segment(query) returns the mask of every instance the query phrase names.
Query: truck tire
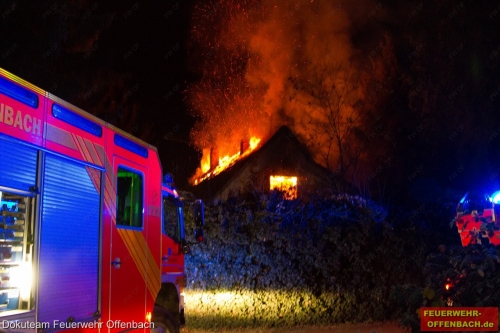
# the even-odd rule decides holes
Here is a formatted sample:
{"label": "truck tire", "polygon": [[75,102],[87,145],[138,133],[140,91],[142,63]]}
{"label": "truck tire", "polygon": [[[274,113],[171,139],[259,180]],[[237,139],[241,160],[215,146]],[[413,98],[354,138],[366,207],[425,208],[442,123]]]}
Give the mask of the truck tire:
{"label": "truck tire", "polygon": [[179,333],[179,321],[177,320],[162,307],[155,307],[153,313],[151,321],[155,327],[150,330],[151,333]]}

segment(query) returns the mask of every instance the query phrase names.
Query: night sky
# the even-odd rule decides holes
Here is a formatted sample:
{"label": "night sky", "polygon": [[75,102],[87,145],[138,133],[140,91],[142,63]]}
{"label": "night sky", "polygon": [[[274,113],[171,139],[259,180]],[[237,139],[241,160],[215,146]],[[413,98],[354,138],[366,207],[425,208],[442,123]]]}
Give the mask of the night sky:
{"label": "night sky", "polygon": [[[475,187],[491,191],[500,185],[500,72],[500,1],[442,1],[431,3],[420,1],[342,1],[310,0],[146,1],[101,2],[81,0],[67,2],[43,1],[0,1],[0,67],[157,146],[159,150],[164,170],[173,173],[179,187],[185,187],[199,165],[202,150],[214,145],[231,152],[233,141],[256,134],[266,140],[280,125],[288,125],[311,150],[317,161],[335,171],[344,170],[347,177],[369,194],[381,193],[380,187],[387,187],[397,194],[403,189],[412,189],[415,194],[430,188],[435,196],[448,188],[461,191]],[[320,111],[325,98],[318,87],[327,85],[332,77],[343,79],[352,91],[342,115],[344,124],[352,114],[356,125],[350,128],[339,144],[347,152],[341,168],[338,156],[325,148],[335,141]]]}
{"label": "night sky", "polygon": [[196,150],[189,145],[189,132],[193,122],[183,101],[183,93],[188,83],[196,77],[188,71],[187,58],[187,45],[192,5],[190,1],[121,1],[117,2],[87,1],[2,1],[0,5],[0,67],[104,119],[158,147],[165,170],[178,174],[177,183],[185,184],[189,175],[194,172],[199,160]]}

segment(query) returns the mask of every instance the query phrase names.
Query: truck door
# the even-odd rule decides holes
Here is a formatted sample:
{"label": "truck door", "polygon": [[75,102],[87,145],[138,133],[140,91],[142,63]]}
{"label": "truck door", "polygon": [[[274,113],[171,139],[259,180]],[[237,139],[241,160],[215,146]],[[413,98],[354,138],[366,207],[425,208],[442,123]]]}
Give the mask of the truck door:
{"label": "truck door", "polygon": [[146,237],[146,224],[144,212],[145,204],[145,191],[147,172],[147,168],[136,164],[126,159],[115,156],[113,164],[115,179],[116,202],[115,217],[111,226],[111,254],[107,265],[111,265],[110,282],[110,320],[114,321],[119,320],[130,322],[145,322],[146,293],[148,264],[147,252]]}
{"label": "truck door", "polygon": [[180,200],[175,198],[167,192],[164,191],[163,196],[163,233],[169,237],[163,238],[162,247],[162,274],[184,274],[184,258],[181,246],[181,240],[184,239],[184,234],[183,223],[181,220],[183,217],[182,211],[183,205]]}

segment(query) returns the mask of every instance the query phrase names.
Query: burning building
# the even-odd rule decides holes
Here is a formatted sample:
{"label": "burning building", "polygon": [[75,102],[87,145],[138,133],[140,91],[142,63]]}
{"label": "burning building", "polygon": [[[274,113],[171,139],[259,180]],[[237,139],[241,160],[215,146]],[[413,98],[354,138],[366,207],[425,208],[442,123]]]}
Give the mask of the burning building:
{"label": "burning building", "polygon": [[[345,175],[346,156],[360,156],[356,151],[361,147],[355,140],[355,134],[361,123],[360,100],[366,92],[360,85],[362,72],[356,52],[351,44],[350,26],[347,3],[303,0],[291,1],[230,0],[226,1],[206,0],[195,6],[192,21],[192,65],[200,77],[186,88],[186,99],[195,122],[190,134],[190,144],[202,153],[200,166],[190,182],[194,188],[206,188],[206,193],[226,196],[236,182],[247,182],[250,178],[257,188],[297,188],[290,192],[290,198],[300,194],[301,189],[324,177],[325,169],[309,176],[296,176],[301,169],[306,169],[316,161],[324,167],[337,166]],[[308,148],[301,146],[295,138],[296,151],[289,154],[277,145],[269,157],[261,151],[277,141],[282,143],[287,141],[273,138],[259,148],[259,137],[264,141],[282,125],[290,126],[289,130],[279,129],[275,135],[297,135]],[[234,174],[230,185],[218,185],[229,173]],[[273,172],[263,176],[264,165]]]}
{"label": "burning building", "polygon": [[234,193],[256,190],[261,191],[277,190],[282,191],[286,199],[294,199],[315,192],[330,190],[334,185],[336,178],[333,173],[315,162],[307,149],[287,126],[282,126],[267,142],[252,149],[246,141],[240,142],[240,152],[232,163],[226,164],[222,167],[216,161],[224,162],[217,156],[214,148],[210,153],[210,170],[193,181],[192,192],[197,196],[205,200],[219,199],[224,200]]}

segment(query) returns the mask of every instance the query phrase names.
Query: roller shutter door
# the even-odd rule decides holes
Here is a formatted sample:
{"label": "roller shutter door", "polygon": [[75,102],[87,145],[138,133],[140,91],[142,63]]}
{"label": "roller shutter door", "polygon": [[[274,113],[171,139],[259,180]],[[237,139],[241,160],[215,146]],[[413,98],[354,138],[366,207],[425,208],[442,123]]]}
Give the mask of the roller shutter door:
{"label": "roller shutter door", "polygon": [[37,149],[11,141],[5,140],[0,138],[0,186],[12,188],[25,191],[30,191],[30,187],[34,188],[36,184]]}
{"label": "roller shutter door", "polygon": [[90,319],[98,309],[98,302],[100,206],[99,186],[100,171],[56,156],[47,155],[45,165],[42,205],[38,306],[38,320],[42,322],[65,321],[69,320],[82,321]]}

